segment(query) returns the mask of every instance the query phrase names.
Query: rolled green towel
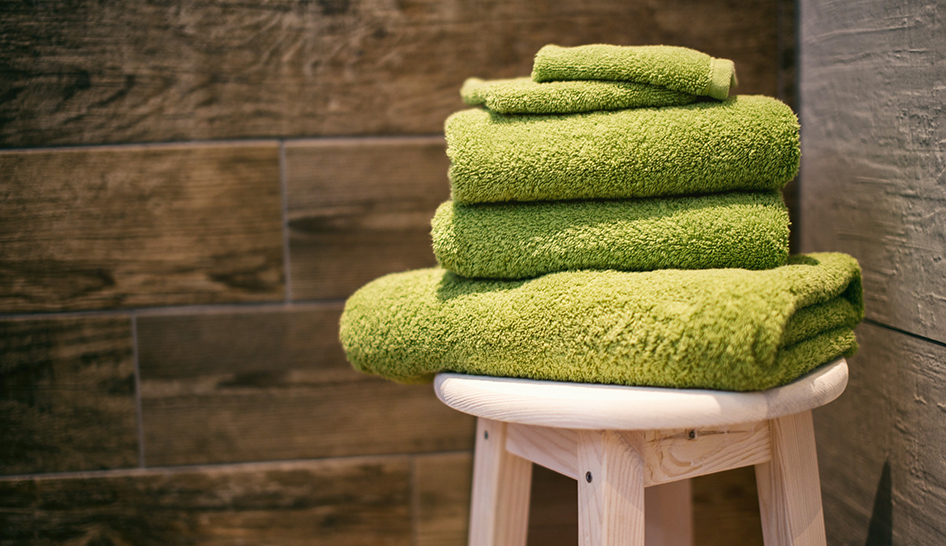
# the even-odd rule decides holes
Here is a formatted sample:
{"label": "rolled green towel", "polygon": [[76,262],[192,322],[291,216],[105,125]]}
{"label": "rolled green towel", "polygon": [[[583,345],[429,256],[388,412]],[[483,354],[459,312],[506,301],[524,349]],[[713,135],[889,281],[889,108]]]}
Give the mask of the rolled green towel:
{"label": "rolled green towel", "polygon": [[760,96],[736,96],[721,102],[702,102],[676,107],[615,110],[557,116],[505,116],[482,109],[463,110],[446,119],[447,153],[452,162],[449,172],[454,200],[461,203],[607,198],[615,199],[718,192],[736,190],[778,190],[797,174],[799,163],[799,123],[790,108],[776,99]]}
{"label": "rolled green towel", "polygon": [[731,87],[737,86],[734,64],[731,60],[714,58],[704,53],[687,48],[671,46],[622,46],[595,44],[568,48],[551,45],[544,46],[536,55],[533,67],[532,79],[537,82],[569,80],[596,80],[627,81],[655,85],[689,94],[707,96],[721,100],[727,98]]}
{"label": "rolled green towel", "polygon": [[497,80],[467,79],[461,89],[461,95],[465,103],[472,106],[483,105],[495,112],[503,114],[561,114],[630,108],[682,105],[694,102],[696,96],[652,85],[628,82],[598,81],[559,81],[544,83],[537,83],[526,77],[521,78]]}
{"label": "rolled green towel", "polygon": [[576,201],[461,205],[448,200],[439,207],[432,221],[433,248],[439,264],[447,270],[469,277],[521,279],[558,271],[581,269],[614,269],[636,271],[670,268],[679,269],[737,268],[766,269],[783,265],[788,256],[789,216],[780,194],[776,191],[745,193],[738,192],[689,197],[610,201]]}
{"label": "rolled green towel", "polygon": [[341,320],[339,337],[354,368],[401,382],[421,382],[441,371],[576,382],[744,390],[760,390],[784,384],[837,357],[851,355],[857,349],[853,329],[863,316],[860,270],[854,258],[842,254],[826,253],[790,257],[788,265],[758,272],[740,269],[662,270],[649,272],[567,271],[521,281],[471,280],[436,267],[389,275],[367,284],[348,299]]}

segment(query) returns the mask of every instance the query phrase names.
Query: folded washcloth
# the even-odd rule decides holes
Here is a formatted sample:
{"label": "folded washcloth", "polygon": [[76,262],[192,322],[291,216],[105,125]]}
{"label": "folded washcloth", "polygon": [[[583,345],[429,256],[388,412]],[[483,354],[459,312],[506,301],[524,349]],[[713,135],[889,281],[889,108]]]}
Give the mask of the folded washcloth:
{"label": "folded washcloth", "polygon": [[857,349],[853,329],[863,316],[860,270],[855,259],[842,254],[824,253],[790,257],[788,265],[758,272],[741,269],[663,270],[649,272],[575,271],[555,273],[524,281],[471,280],[435,267],[389,275],[371,282],[348,299],[341,320],[339,337],[354,368],[402,382],[423,382],[439,371],[579,382],[743,390],[758,390],[784,384],[842,355],[849,356]]}
{"label": "folded washcloth", "polygon": [[630,108],[682,105],[694,102],[696,96],[652,85],[628,82],[600,81],[559,81],[544,83],[537,83],[526,77],[521,78],[498,80],[467,79],[461,89],[461,95],[465,103],[472,106],[483,105],[495,112],[505,114],[561,114]]}
{"label": "folded washcloth", "polygon": [[689,94],[707,96],[721,100],[727,98],[731,87],[737,86],[734,64],[731,60],[714,58],[704,53],[687,48],[670,46],[621,46],[596,44],[567,48],[551,45],[544,46],[536,55],[533,67],[532,79],[537,82],[572,80],[594,80],[627,81],[655,85]]}
{"label": "folded washcloth", "polygon": [[776,99],[760,96],[736,96],[721,102],[700,102],[684,106],[603,111],[559,116],[505,116],[478,108],[453,113],[446,122],[447,153],[452,162],[449,172],[454,200],[461,203],[606,198],[631,198],[744,190],[778,190],[796,175],[799,164],[799,123],[790,108]]}
{"label": "folded washcloth", "polygon": [[582,269],[612,269],[639,271],[668,268],[681,269],[737,268],[766,269],[783,265],[788,255],[789,217],[780,193],[768,192],[711,194],[704,196],[611,201],[577,201],[463,205],[448,201],[439,207],[432,221],[433,250],[440,265],[450,271],[468,277],[522,279],[558,271]]}

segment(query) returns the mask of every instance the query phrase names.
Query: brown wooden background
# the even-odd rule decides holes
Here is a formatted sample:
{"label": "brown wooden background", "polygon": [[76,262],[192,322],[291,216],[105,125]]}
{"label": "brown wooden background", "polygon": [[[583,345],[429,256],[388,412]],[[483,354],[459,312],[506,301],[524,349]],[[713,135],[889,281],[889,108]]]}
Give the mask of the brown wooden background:
{"label": "brown wooden background", "polygon": [[[346,296],[380,274],[432,264],[428,220],[448,192],[442,125],[447,115],[462,106],[457,91],[466,76],[494,78],[529,74],[533,54],[545,43],[675,44],[735,60],[743,93],[763,93],[794,101],[794,8],[790,1],[601,0],[594,2],[375,0],[236,2],[76,2],[4,2],[0,18],[0,426],[0,544],[208,544],[459,545],[465,542],[474,421],[439,404],[429,386],[403,387],[351,372],[337,343],[337,320]],[[695,486],[698,543],[735,545],[761,542],[752,472],[748,469],[700,479]],[[574,481],[536,469],[530,544],[576,544]]]}

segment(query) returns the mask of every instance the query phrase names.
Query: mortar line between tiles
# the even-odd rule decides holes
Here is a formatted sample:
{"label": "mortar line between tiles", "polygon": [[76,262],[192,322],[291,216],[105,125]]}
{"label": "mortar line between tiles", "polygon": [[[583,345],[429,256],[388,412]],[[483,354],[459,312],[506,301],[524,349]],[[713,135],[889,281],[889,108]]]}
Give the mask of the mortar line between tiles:
{"label": "mortar line between tiles", "polygon": [[139,348],[139,342],[137,326],[137,313],[131,312],[131,327],[133,346],[134,376],[135,388],[136,414],[136,420],[138,436],[138,456],[139,468],[145,468],[144,434],[143,429],[142,397],[141,390]]}
{"label": "mortar line between tiles", "polygon": [[862,321],[874,326],[890,330],[907,336],[933,344],[940,347],[946,348],[946,342],[915,333],[899,328],[865,317]]}
{"label": "mortar line between tiles", "polygon": [[281,140],[279,143],[279,159],[280,189],[282,200],[282,208],[281,212],[282,218],[283,250],[284,285],[285,295],[284,302],[291,303],[292,287],[292,281],[290,265],[290,255],[288,205],[288,191],[286,150],[285,141]]}
{"label": "mortar line between tiles", "polygon": [[301,465],[348,461],[353,462],[363,461],[368,462],[385,459],[390,460],[405,459],[412,460],[418,455],[426,456],[458,454],[464,453],[472,455],[472,449],[468,450],[454,450],[424,453],[398,453],[353,455],[304,459],[275,459],[256,461],[239,461],[145,467],[143,468],[133,467],[113,469],[38,473],[24,474],[0,475],[0,482],[6,482],[27,479],[86,479],[100,477],[120,477],[156,473],[185,473],[228,468],[233,470],[276,467],[286,465]]}

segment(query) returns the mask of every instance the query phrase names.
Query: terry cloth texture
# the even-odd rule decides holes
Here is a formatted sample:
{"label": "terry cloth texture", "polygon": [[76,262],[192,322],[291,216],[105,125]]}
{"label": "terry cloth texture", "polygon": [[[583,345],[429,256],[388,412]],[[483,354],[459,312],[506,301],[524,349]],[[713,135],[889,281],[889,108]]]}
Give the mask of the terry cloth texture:
{"label": "terry cloth texture", "polygon": [[461,203],[607,198],[614,199],[722,192],[736,190],[779,190],[796,175],[799,165],[799,124],[790,108],[776,99],[760,96],[736,96],[721,102],[701,102],[678,107],[629,109],[554,116],[506,116],[478,108],[453,113],[446,122],[447,153],[452,162],[449,172],[454,200]]}
{"label": "terry cloth texture", "polygon": [[567,48],[551,45],[544,46],[536,55],[533,67],[532,79],[537,82],[569,80],[596,80],[627,81],[655,85],[689,94],[707,96],[721,100],[727,98],[731,87],[737,85],[734,64],[731,60],[714,58],[704,53],[687,48],[670,46],[621,46],[596,44]]}
{"label": "terry cloth texture", "polygon": [[790,257],[788,265],[758,272],[740,269],[662,270],[649,272],[567,271],[521,281],[470,280],[436,267],[385,276],[363,287],[347,301],[341,320],[339,337],[354,368],[401,382],[421,382],[442,371],[575,382],[739,390],[760,390],[784,384],[837,357],[852,355],[857,348],[853,329],[863,316],[860,270],[855,259],[842,254],[826,253]]}
{"label": "terry cloth texture", "polygon": [[576,201],[462,205],[447,201],[439,207],[432,221],[433,248],[439,264],[449,271],[468,277],[519,279],[560,271],[582,269],[612,269],[639,271],[668,268],[681,269],[737,268],[767,269],[783,265],[788,256],[789,232],[789,215],[779,192],[765,192],[712,194],[707,196],[610,201]]}
{"label": "terry cloth texture", "polygon": [[465,103],[472,106],[483,105],[495,112],[503,114],[562,114],[631,108],[682,105],[694,102],[696,96],[652,85],[628,82],[592,81],[559,81],[544,83],[537,83],[526,77],[513,79],[497,80],[467,79],[461,89],[461,95]]}

